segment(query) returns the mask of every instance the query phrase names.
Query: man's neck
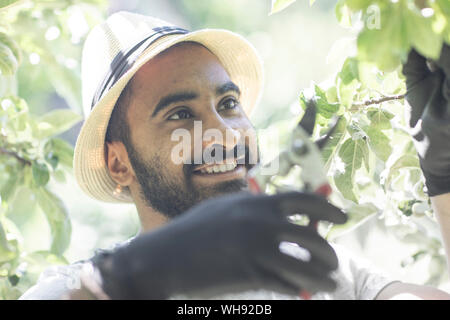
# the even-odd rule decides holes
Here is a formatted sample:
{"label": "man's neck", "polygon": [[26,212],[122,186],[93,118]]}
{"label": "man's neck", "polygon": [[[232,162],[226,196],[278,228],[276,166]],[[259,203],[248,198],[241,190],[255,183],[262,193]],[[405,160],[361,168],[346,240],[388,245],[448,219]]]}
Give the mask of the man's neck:
{"label": "man's neck", "polygon": [[168,222],[168,218],[152,208],[145,205],[141,203],[135,203],[141,224],[141,233],[147,232],[162,226]]}

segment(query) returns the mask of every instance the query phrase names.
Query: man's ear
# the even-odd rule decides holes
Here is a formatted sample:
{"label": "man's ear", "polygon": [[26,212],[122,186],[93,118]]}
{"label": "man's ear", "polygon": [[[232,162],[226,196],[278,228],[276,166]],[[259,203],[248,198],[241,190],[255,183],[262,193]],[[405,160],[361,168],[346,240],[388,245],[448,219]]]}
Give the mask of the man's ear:
{"label": "man's ear", "polygon": [[109,173],[113,180],[122,186],[129,186],[132,182],[135,176],[134,171],[129,160],[127,151],[123,143],[118,141],[114,141],[112,142],[106,142],[105,149],[106,147],[106,162],[109,172]]}

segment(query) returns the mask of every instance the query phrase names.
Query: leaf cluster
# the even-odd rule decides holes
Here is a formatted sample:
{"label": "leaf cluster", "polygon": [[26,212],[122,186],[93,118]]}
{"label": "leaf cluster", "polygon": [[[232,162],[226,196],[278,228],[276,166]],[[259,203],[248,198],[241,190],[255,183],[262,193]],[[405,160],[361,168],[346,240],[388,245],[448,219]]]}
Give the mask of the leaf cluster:
{"label": "leaf cluster", "polygon": [[[405,122],[405,85],[401,67],[412,47],[429,59],[438,59],[444,41],[450,44],[450,2],[446,0],[421,1],[405,0],[392,1],[376,0],[339,0],[335,7],[336,17],[342,25],[356,30],[356,54],[347,58],[331,84],[313,85],[299,95],[299,104],[303,111],[306,107],[306,97],[314,95],[318,103],[318,113],[314,135],[317,139],[327,130],[333,115],[341,115],[341,120],[331,139],[322,152],[330,182],[338,192],[333,193],[332,200],[347,210],[350,219],[346,225],[333,227],[327,235],[332,238],[356,227],[367,218],[374,215],[385,221],[386,226],[403,240],[416,243],[421,249],[403,265],[416,262],[426,257],[430,258],[433,266],[428,283],[433,284],[439,283],[445,273],[445,262],[436,223],[426,192],[423,175],[420,169],[418,158]],[[293,1],[272,1],[272,13],[282,10]]]}
{"label": "leaf cluster", "polygon": [[[7,299],[17,298],[36,281],[39,274],[51,264],[67,264],[64,254],[70,243],[72,227],[66,206],[50,187],[50,181],[65,182],[66,174],[71,174],[74,147],[60,136],[81,121],[79,67],[71,61],[79,61],[81,49],[80,43],[87,30],[81,35],[71,21],[91,20],[86,26],[98,21],[104,1],[86,0],[76,4],[71,1],[43,1],[0,1],[0,298]],[[26,239],[29,235],[25,230],[29,221],[33,221],[37,215],[44,215],[50,231],[48,249],[28,252],[25,244],[34,239]],[[48,110],[45,105],[51,92],[56,92],[64,98],[70,108]]]}

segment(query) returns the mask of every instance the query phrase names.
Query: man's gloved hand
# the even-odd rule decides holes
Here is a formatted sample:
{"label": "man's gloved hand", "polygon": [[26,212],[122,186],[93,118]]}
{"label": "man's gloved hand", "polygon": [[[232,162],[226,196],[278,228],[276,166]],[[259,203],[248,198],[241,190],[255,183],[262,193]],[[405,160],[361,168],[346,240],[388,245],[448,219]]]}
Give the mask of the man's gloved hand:
{"label": "man's gloved hand", "polygon": [[419,155],[421,167],[425,177],[429,196],[434,196],[450,192],[450,47],[444,44],[440,59],[432,64],[433,71],[428,67],[426,59],[413,50],[409,54],[407,62],[403,67],[403,73],[406,77],[407,94],[406,99],[411,108],[410,126],[412,130],[413,140]]}
{"label": "man's gloved hand", "polygon": [[[258,289],[265,289],[287,294],[298,295],[303,288],[310,293],[335,290],[336,283],[330,278],[330,272],[338,267],[337,257],[331,246],[312,228],[296,225],[288,221],[287,217],[294,214],[305,214],[315,220],[324,220],[336,223],[345,223],[346,215],[336,207],[328,203],[325,198],[314,194],[291,192],[271,196],[240,193],[213,199],[201,203],[157,230],[141,235],[125,247],[118,249],[114,253],[99,256],[93,260],[102,277],[104,291],[113,299],[166,299],[176,295],[184,295],[200,298],[207,298],[223,294]],[[280,252],[279,245],[281,241],[293,242],[308,250],[311,256],[310,261],[303,261]]]}

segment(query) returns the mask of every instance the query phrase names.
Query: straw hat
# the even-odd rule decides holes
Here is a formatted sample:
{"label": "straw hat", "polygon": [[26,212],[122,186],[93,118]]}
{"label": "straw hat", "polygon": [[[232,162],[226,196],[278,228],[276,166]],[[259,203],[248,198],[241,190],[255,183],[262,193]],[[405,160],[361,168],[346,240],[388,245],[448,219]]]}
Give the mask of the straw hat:
{"label": "straw hat", "polygon": [[139,68],[162,51],[180,42],[193,41],[202,44],[215,54],[231,78],[241,89],[241,102],[248,116],[258,102],[262,91],[263,79],[262,61],[253,46],[241,36],[226,30],[216,29],[206,29],[190,32],[156,18],[123,11],[112,15],[104,22],[94,28],[87,37],[82,54],[82,87],[83,107],[86,118],[77,140],[74,152],[74,172],[76,179],[82,190],[92,198],[106,202],[133,202],[128,189],[124,187],[118,195],[116,191],[117,183],[110,177],[104,156],[105,136],[108,124],[113,108],[123,89]]}

